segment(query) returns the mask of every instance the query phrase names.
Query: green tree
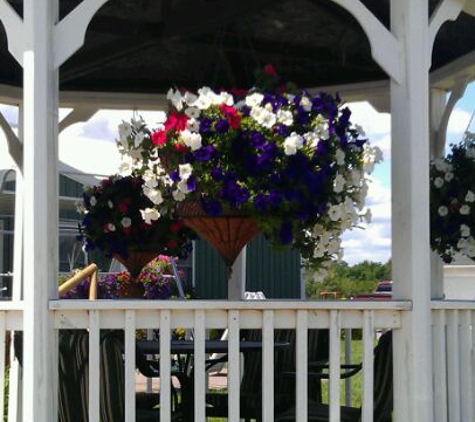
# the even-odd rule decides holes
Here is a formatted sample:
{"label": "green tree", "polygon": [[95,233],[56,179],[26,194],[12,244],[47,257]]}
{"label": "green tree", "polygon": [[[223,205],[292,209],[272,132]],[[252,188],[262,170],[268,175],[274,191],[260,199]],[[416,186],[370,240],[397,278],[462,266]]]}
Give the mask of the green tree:
{"label": "green tree", "polygon": [[391,279],[391,260],[385,263],[366,261],[350,266],[345,262],[334,262],[328,269],[328,275],[323,281],[319,282],[314,281],[313,276],[313,271],[307,268],[305,272],[306,290],[306,295],[310,298],[319,298],[323,297],[322,293],[327,292],[337,292],[338,297],[349,297],[374,291],[378,282]]}

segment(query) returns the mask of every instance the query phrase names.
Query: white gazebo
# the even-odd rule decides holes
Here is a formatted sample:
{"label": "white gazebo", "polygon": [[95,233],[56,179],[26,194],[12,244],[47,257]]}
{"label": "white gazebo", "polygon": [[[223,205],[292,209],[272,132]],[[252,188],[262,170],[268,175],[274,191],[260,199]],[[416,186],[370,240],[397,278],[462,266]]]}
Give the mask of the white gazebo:
{"label": "white gazebo", "polygon": [[[399,422],[442,421],[474,421],[475,368],[473,326],[475,322],[475,302],[442,301],[441,263],[429,251],[429,159],[442,153],[449,114],[469,81],[475,79],[475,0],[285,0],[214,0],[0,0],[1,40],[0,101],[21,107],[19,137],[12,132],[4,118],[0,123],[9,140],[10,154],[18,165],[15,239],[14,300],[0,303],[0,379],[4,379],[4,341],[7,330],[24,331],[23,377],[17,378],[18,362],[12,362],[8,421],[49,422],[57,419],[58,352],[57,331],[68,328],[89,329],[89,421],[99,421],[99,330],[104,327],[125,330],[125,421],[135,421],[134,382],[135,330],[139,328],[161,328],[161,379],[170,378],[170,329],[176,326],[195,329],[195,421],[205,421],[204,356],[205,328],[229,328],[229,420],[239,421],[239,328],[261,328],[263,333],[263,421],[274,421],[273,329],[290,328],[297,329],[297,421],[307,420],[307,329],[330,328],[330,421],[339,422],[339,333],[342,328],[364,328],[363,421],[373,421],[373,329],[392,328],[394,333],[394,421]],[[289,77],[311,88],[337,89],[346,100],[367,100],[392,113],[392,249],[394,300],[385,302],[294,301],[246,302],[57,301],[58,233],[58,132],[71,123],[89,118],[99,108],[153,109],[164,105],[163,92],[173,83],[191,88],[208,82],[220,87],[250,85],[253,69],[271,60]],[[160,420],[170,420],[170,383],[162,382]],[[58,106],[72,107],[71,114],[58,123]],[[3,391],[0,387],[0,416],[3,411]]]}

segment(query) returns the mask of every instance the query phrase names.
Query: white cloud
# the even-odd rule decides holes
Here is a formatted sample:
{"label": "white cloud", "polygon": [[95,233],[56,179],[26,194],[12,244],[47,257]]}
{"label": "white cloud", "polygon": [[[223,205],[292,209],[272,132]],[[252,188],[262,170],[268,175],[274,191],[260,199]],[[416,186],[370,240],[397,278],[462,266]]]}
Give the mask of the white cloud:
{"label": "white cloud", "polygon": [[457,142],[461,139],[452,139],[451,136],[457,135],[459,136],[465,132],[469,123],[471,116],[471,114],[467,111],[459,108],[455,108],[452,113],[449,120],[448,127],[448,135],[449,133],[448,140],[450,142]]}
{"label": "white cloud", "polygon": [[343,259],[350,264],[354,264],[365,260],[385,262],[391,257],[391,196],[390,189],[386,187],[378,180],[374,180],[370,185],[367,199],[367,203],[372,213],[372,222],[368,225],[362,225],[363,229],[355,229],[344,234],[342,245],[344,249],[344,255]]}
{"label": "white cloud", "polygon": [[391,124],[391,117],[389,113],[381,113],[377,111],[367,102],[356,102],[354,103],[349,103],[348,107],[352,110],[351,121],[358,124],[363,127],[367,135],[371,134],[372,136],[381,135],[385,135],[390,132]]}

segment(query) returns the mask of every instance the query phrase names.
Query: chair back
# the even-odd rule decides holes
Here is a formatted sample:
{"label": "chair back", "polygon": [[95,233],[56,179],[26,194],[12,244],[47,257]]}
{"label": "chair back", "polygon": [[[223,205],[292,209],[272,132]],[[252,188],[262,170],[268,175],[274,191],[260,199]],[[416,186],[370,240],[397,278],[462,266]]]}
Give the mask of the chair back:
{"label": "chair back", "polygon": [[381,336],[377,345],[374,351],[374,422],[387,422],[392,420],[393,400],[393,359],[392,336],[392,331],[388,331]]}

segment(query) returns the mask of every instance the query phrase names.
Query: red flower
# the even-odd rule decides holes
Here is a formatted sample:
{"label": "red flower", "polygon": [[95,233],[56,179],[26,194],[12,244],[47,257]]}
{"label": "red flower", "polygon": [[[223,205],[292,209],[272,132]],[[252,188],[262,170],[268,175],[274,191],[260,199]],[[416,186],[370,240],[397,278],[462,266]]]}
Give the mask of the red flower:
{"label": "red flower", "polygon": [[130,235],[131,231],[132,231],[131,228],[132,227],[122,227],[122,230],[125,235]]}
{"label": "red flower", "polygon": [[180,132],[187,128],[188,116],[185,114],[181,114],[175,111],[171,111],[170,115],[168,116],[167,120],[164,125],[166,132],[170,130],[175,129]]}
{"label": "red flower", "polygon": [[264,68],[265,72],[271,76],[276,77],[278,77],[279,76],[272,64],[266,64]]}
{"label": "red flower", "polygon": [[240,128],[241,118],[237,113],[235,114],[229,114],[228,113],[227,118],[230,128],[235,129]]}
{"label": "red flower", "polygon": [[176,248],[178,246],[177,242],[173,239],[169,239],[167,243],[167,247],[171,249]]}
{"label": "red flower", "polygon": [[118,208],[117,206],[119,212],[124,213],[126,212],[128,208],[126,203],[122,203],[118,205]]}
{"label": "red flower", "polygon": [[183,153],[187,152],[188,148],[186,145],[178,143],[177,142],[174,146],[175,151],[182,153]]}
{"label": "red flower", "polygon": [[219,105],[220,112],[225,115],[229,124],[230,128],[235,129],[239,128],[241,122],[241,118],[235,108],[224,104]]}
{"label": "red flower", "polygon": [[151,140],[154,145],[163,146],[166,142],[166,132],[162,130],[161,131],[157,131],[153,132],[151,136]]}

